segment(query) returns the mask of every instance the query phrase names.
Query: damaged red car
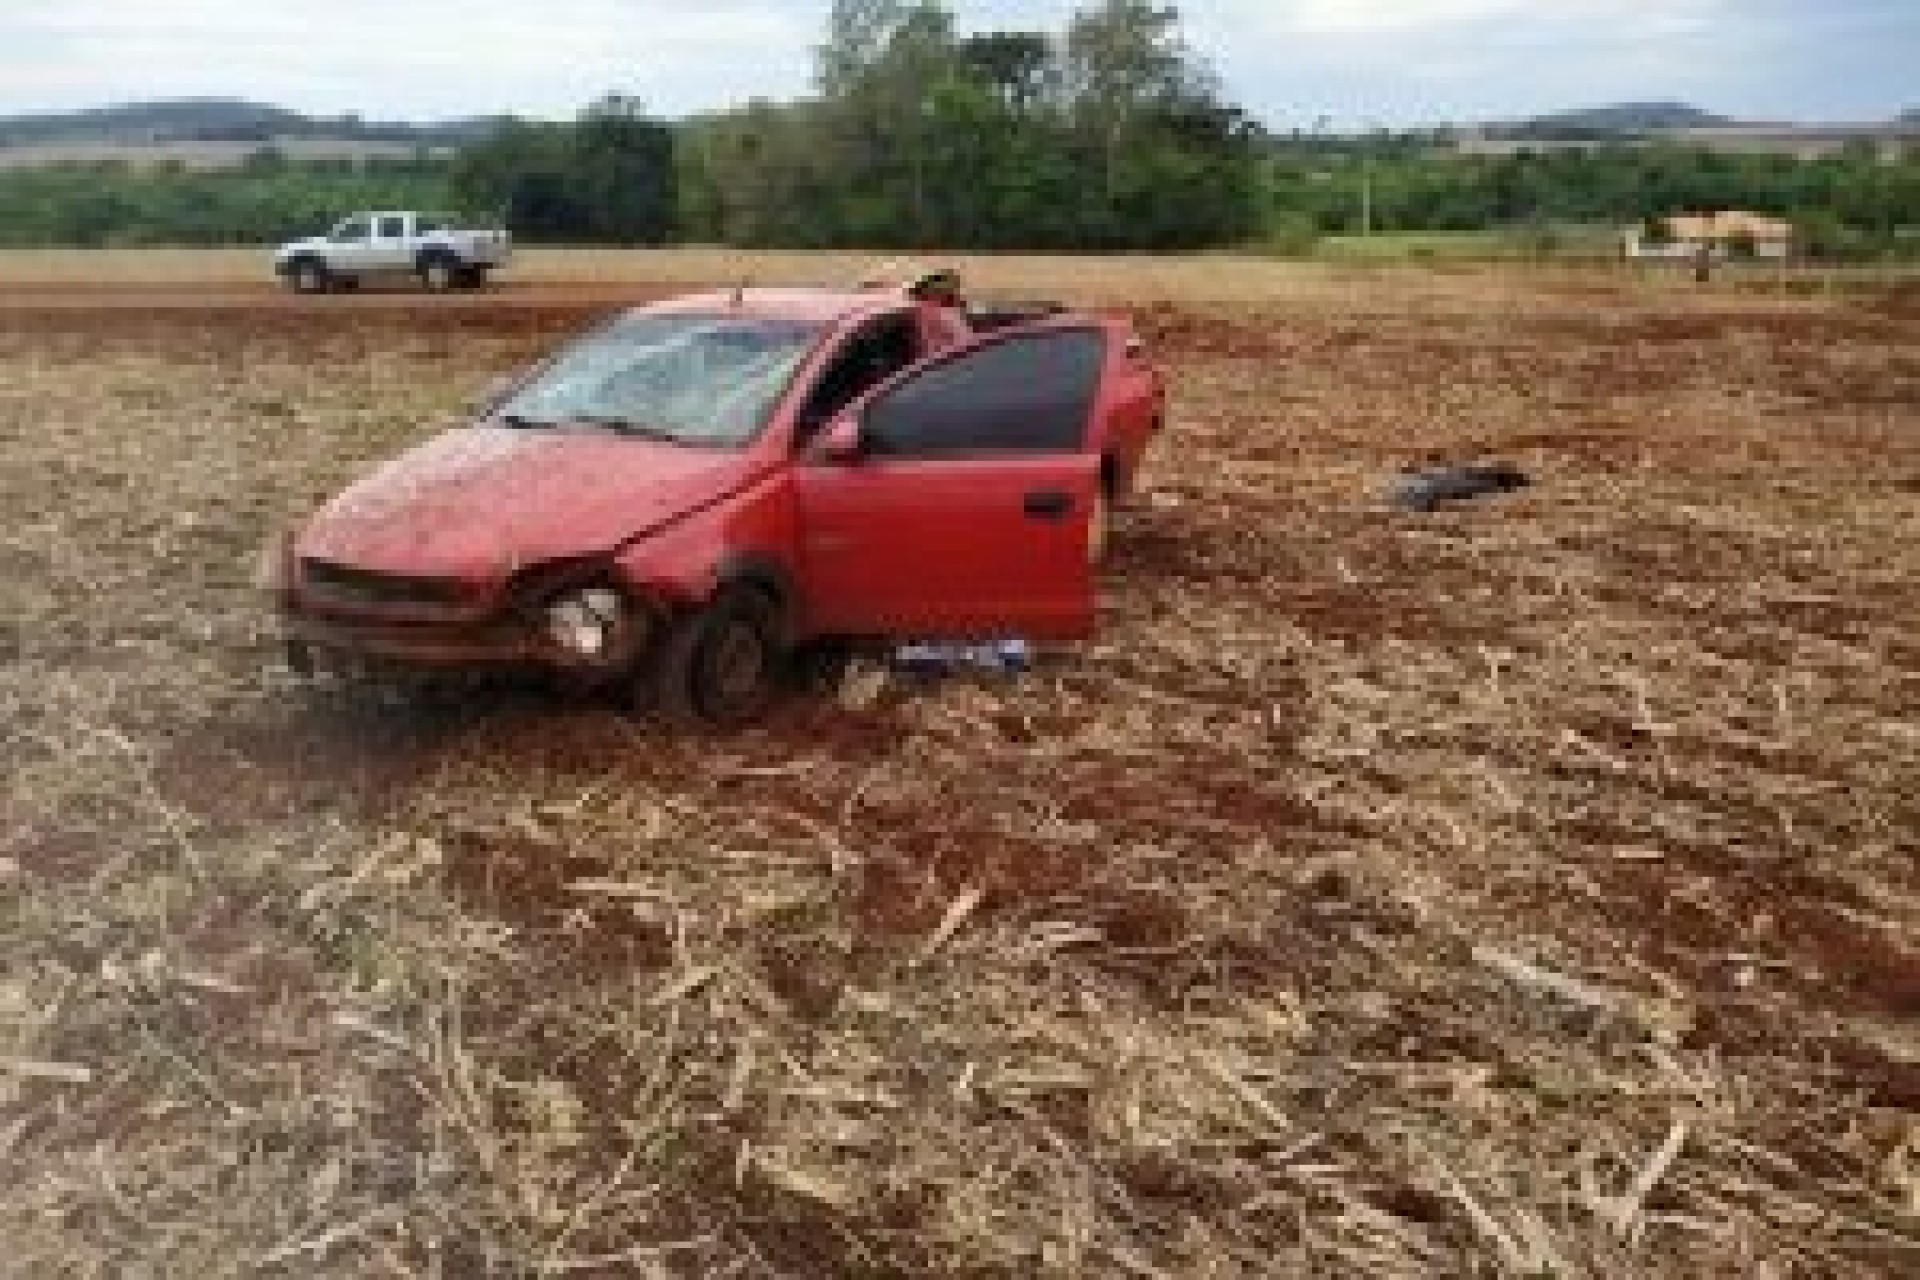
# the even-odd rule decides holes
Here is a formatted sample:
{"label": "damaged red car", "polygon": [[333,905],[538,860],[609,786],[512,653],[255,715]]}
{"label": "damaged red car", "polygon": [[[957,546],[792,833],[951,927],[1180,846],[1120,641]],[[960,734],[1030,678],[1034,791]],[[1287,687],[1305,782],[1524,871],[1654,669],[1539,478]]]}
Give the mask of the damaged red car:
{"label": "damaged red car", "polygon": [[273,552],[270,574],[292,666],[531,667],[627,691],[676,719],[727,724],[749,719],[764,707],[791,655],[814,645],[1019,634],[1044,643],[1084,639],[1094,628],[1093,564],[1103,549],[1109,506],[1133,487],[1143,452],[1164,419],[1164,382],[1125,318],[1044,308],[931,317],[928,305],[900,293],[755,289],[695,296],[632,310],[581,336],[499,394],[469,423],[382,465],[327,504]]}

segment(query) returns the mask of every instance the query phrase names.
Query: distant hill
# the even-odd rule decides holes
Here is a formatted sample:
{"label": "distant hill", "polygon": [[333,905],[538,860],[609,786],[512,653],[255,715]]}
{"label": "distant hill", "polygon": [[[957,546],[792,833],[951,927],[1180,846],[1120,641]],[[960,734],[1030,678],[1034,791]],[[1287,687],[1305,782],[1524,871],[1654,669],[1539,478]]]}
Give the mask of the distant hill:
{"label": "distant hill", "polygon": [[1519,122],[1493,126],[1487,130],[1490,136],[1519,138],[1562,139],[1601,138],[1688,129],[1734,127],[1743,122],[1679,102],[1648,102],[1616,104],[1554,113]]}
{"label": "distant hill", "polygon": [[430,124],[368,121],[355,114],[336,117],[310,116],[276,106],[230,98],[190,98],[114,105],[79,111],[0,117],[0,147],[91,145],[136,146],[165,143],[265,143],[278,140],[311,139],[430,146],[455,145],[494,131],[500,118],[478,118]]}

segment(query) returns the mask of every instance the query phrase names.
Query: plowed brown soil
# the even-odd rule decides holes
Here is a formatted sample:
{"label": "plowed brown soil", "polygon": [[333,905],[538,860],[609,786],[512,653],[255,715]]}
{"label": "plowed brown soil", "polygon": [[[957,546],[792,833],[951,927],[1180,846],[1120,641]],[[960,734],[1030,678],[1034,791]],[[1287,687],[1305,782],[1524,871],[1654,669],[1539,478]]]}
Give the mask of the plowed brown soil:
{"label": "plowed brown soil", "polygon": [[[1173,427],[1104,577],[1102,638],[1017,678],[891,683],[871,705],[799,697],[735,737],[680,737],[595,703],[512,686],[407,698],[297,681],[281,668],[250,567],[264,539],[363,467],[455,417],[462,400],[602,313],[668,291],[673,279],[525,280],[479,296],[292,296],[235,281],[198,289],[72,277],[0,287],[0,1271],[690,1275],[1910,1275],[1920,1260],[1920,317],[1899,294],[1802,301],[1568,274],[1268,274],[1260,297],[1210,264],[1129,265],[1109,288],[1082,262],[1056,284],[1093,302],[1159,280],[1132,308],[1175,380]],[[1379,501],[1400,467],[1496,457],[1527,468],[1533,488],[1421,517]]]}

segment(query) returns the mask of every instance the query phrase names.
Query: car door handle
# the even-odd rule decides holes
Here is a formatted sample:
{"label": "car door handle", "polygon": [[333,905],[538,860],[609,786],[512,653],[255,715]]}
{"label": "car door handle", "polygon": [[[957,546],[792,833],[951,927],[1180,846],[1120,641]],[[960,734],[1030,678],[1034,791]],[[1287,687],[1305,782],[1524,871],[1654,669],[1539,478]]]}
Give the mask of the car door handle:
{"label": "car door handle", "polygon": [[1023,500],[1023,510],[1027,516],[1038,519],[1057,520],[1069,515],[1073,508],[1073,498],[1068,492],[1057,490],[1040,490],[1026,493]]}

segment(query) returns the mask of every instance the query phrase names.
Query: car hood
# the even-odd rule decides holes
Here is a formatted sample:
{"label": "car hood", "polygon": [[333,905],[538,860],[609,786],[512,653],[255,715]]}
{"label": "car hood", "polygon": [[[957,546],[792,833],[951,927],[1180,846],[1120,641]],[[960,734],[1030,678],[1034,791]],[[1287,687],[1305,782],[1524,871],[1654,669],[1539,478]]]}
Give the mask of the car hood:
{"label": "car hood", "polygon": [[529,431],[483,426],[450,431],[377,468],[319,510],[296,540],[296,554],[379,571],[483,580],[502,578],[530,565],[607,551],[731,494],[746,483],[752,465],[741,454],[673,445],[596,432]]}

